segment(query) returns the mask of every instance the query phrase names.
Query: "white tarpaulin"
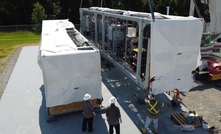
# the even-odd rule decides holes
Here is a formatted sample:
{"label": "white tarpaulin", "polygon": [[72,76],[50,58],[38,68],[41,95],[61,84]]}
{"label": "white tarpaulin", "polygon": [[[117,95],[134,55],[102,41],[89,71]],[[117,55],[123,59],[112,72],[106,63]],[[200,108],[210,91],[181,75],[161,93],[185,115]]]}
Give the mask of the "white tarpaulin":
{"label": "white tarpaulin", "polygon": [[[85,46],[78,47],[71,39],[66,32],[66,28],[75,28],[70,26],[71,23],[67,20],[44,20],[42,30],[41,43],[39,49],[39,54],[38,61],[39,65],[42,70],[43,74],[44,85],[46,102],[46,106],[49,107],[67,104],[74,102],[82,101],[84,94],[87,93],[91,94],[92,99],[102,99],[101,88],[101,72],[100,54],[98,50],[91,46],[83,47]],[[76,39],[80,39],[82,40],[77,42],[88,42],[79,32],[74,29],[74,33]]]}
{"label": "white tarpaulin", "polygon": [[211,28],[212,32],[216,33],[216,34],[221,32],[221,10],[220,8],[221,4],[221,0],[210,0],[209,3],[209,7],[211,22]]}
{"label": "white tarpaulin", "polygon": [[162,93],[168,91],[170,91],[174,89],[178,89],[183,92],[187,92],[193,87],[194,81],[192,75],[192,71],[196,70],[197,64],[197,60],[198,60],[201,38],[203,30],[203,20],[191,17],[180,17],[182,18],[164,19],[162,20],[158,19],[151,23],[151,50],[150,73],[151,78],[155,76],[156,80],[152,84],[152,90],[154,94]]}

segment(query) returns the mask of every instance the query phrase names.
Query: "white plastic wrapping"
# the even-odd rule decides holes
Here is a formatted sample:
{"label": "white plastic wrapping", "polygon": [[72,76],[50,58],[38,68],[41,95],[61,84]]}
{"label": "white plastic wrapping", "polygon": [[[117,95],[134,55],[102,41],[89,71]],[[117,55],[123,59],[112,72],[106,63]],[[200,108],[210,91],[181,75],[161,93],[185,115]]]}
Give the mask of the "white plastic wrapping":
{"label": "white plastic wrapping", "polygon": [[194,83],[192,72],[196,69],[197,65],[198,56],[199,56],[200,43],[203,30],[203,22],[201,19],[197,19],[192,17],[188,17],[184,18],[177,18],[165,20],[156,20],[151,23],[151,50],[150,73],[151,78],[155,76],[156,80],[152,84],[152,90],[154,94],[162,93],[168,91],[175,89],[179,89],[180,91],[185,92],[189,91],[192,87]]}
{"label": "white plastic wrapping", "polygon": [[221,4],[221,0],[210,0],[209,3],[209,7],[211,22],[211,28],[212,32],[216,33],[216,34],[221,32],[221,10],[220,8]]}
{"label": "white plastic wrapping", "polygon": [[[46,106],[49,107],[67,104],[74,102],[82,101],[83,96],[87,93],[91,94],[92,99],[102,99],[101,88],[101,72],[100,54],[98,50],[94,48],[86,50],[78,50],[77,47],[68,35],[65,29],[70,23],[68,20],[56,20],[52,21],[48,20],[43,22],[43,28],[39,50],[38,62],[43,74],[44,85],[46,102]],[[82,40],[87,41],[82,35]]]}

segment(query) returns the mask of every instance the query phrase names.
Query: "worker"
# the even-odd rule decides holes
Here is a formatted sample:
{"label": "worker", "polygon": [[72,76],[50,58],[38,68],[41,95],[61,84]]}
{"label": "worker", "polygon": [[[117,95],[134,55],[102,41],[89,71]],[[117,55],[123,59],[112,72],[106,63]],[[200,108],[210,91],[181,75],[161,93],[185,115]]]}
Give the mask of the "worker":
{"label": "worker", "polygon": [[177,89],[176,89],[172,92],[174,92],[174,95],[172,100],[171,101],[172,105],[175,106],[180,106],[181,101],[182,99],[180,97],[180,91]]}
{"label": "worker", "polygon": [[120,123],[122,123],[121,115],[120,112],[119,108],[115,105],[116,101],[117,101],[115,97],[111,97],[109,100],[110,104],[111,102],[110,106],[107,107],[106,112],[107,121],[109,125],[109,134],[113,134],[113,127],[115,128],[116,132],[116,134],[120,134]]}
{"label": "worker", "polygon": [[96,115],[91,101],[90,102],[91,96],[90,94],[85,94],[83,98],[83,119],[82,128],[82,132],[85,132],[87,127],[88,127],[88,132],[92,132],[93,130],[93,117]]}
{"label": "worker", "polygon": [[143,130],[143,134],[146,134],[147,132],[148,129],[149,131],[149,125],[153,120],[154,128],[154,133],[157,134],[158,132],[158,123],[160,108],[163,107],[168,106],[169,108],[169,104],[159,102],[159,101],[155,99],[155,95],[153,94],[149,95],[148,94],[148,98],[145,98],[145,102],[147,105],[147,114],[146,119],[145,126]]}
{"label": "worker", "polygon": [[180,95],[180,91],[177,89],[175,89],[173,99],[180,99],[181,101]]}

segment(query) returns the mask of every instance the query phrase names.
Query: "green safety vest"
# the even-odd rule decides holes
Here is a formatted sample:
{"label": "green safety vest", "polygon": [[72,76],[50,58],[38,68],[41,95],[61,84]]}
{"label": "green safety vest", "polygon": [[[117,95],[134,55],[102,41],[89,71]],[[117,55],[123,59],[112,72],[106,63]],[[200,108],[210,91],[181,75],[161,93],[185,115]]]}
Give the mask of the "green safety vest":
{"label": "green safety vest", "polygon": [[152,105],[148,99],[148,103],[150,107],[146,109],[151,113],[154,114],[158,114],[159,113],[159,109],[156,109],[156,107],[158,103],[158,101],[157,101],[153,104]]}

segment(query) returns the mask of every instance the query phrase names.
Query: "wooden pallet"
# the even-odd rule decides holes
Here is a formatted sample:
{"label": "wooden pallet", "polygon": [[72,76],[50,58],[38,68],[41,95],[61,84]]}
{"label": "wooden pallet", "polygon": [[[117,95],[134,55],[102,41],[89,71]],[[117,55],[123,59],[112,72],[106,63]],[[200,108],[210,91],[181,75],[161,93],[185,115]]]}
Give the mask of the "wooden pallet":
{"label": "wooden pallet", "polygon": [[178,125],[193,125],[195,127],[199,127],[203,124],[200,122],[195,123],[191,124],[188,124],[186,121],[185,116],[184,118],[184,113],[182,112],[180,113],[175,113],[171,115],[171,119]]}
{"label": "wooden pallet", "polygon": [[[82,101],[78,102],[74,102],[69,104],[56,106],[52,107],[48,107],[48,115],[54,115],[52,116],[64,114],[76,111],[79,111],[83,109]],[[95,100],[91,100],[94,107],[95,108],[99,108],[100,106],[101,105],[97,103],[97,99],[93,99]]]}

